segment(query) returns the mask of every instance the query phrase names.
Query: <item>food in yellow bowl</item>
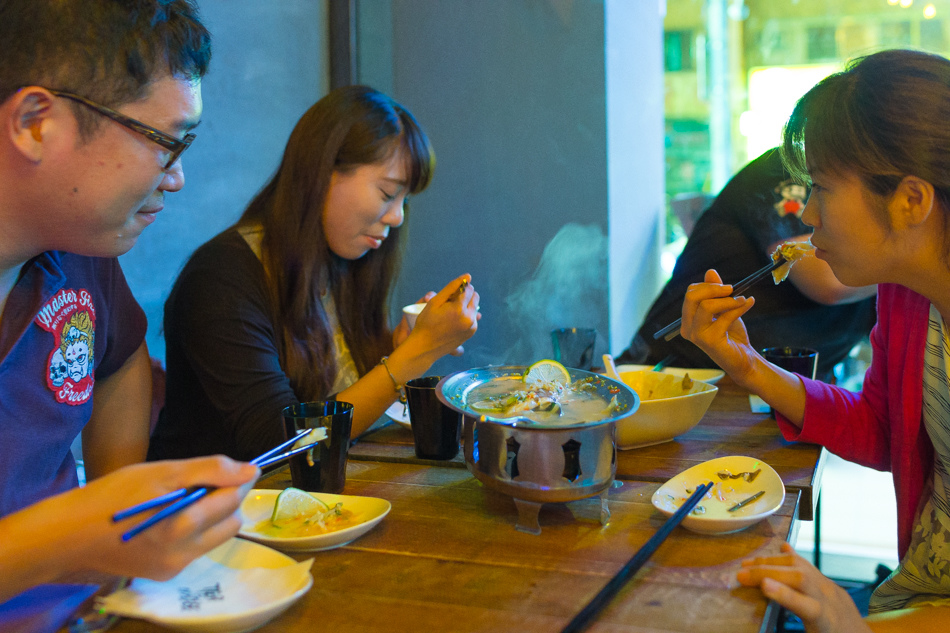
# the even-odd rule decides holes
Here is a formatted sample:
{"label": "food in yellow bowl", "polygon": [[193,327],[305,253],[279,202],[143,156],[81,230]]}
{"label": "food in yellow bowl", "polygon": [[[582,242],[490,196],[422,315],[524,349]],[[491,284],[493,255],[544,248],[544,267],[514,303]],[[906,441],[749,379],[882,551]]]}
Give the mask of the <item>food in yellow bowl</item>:
{"label": "food in yellow bowl", "polygon": [[354,516],[352,512],[343,508],[343,503],[339,502],[331,506],[315,496],[305,491],[290,487],[281,492],[276,500],[272,517],[259,522],[254,529],[263,535],[279,537],[304,537],[352,527],[354,523]]}
{"label": "food in yellow bowl", "polygon": [[669,441],[693,428],[703,417],[718,391],[717,387],[708,383],[682,376],[650,371],[622,371],[619,375],[623,382],[637,392],[641,400],[639,408],[631,415],[617,421],[617,448],[624,449],[642,447]]}

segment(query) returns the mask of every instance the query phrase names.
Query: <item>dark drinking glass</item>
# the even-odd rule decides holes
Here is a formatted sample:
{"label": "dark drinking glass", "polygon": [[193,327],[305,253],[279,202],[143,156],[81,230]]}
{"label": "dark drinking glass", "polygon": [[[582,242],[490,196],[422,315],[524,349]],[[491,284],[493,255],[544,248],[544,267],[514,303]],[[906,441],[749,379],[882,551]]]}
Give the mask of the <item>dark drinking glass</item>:
{"label": "dark drinking glass", "polygon": [[346,464],[352,423],[353,404],[337,401],[319,401],[296,404],[283,409],[284,428],[287,439],[308,428],[327,428],[327,438],[314,444],[314,451],[307,451],[291,458],[290,467],[293,487],[312,492],[322,492],[336,494],[342,493],[345,483]]}
{"label": "dark drinking glass", "polygon": [[413,434],[416,456],[421,459],[448,460],[454,458],[459,453],[462,414],[449,408],[440,401],[436,394],[436,387],[441,379],[440,375],[412,379],[406,383],[405,390],[408,404],[410,421]]}

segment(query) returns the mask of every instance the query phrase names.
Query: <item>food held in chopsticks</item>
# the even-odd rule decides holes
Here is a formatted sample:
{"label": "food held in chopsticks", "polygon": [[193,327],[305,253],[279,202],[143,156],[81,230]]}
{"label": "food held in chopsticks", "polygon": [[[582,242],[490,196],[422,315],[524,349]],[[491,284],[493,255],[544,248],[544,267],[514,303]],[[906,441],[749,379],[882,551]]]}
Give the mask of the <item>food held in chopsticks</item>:
{"label": "food held in chopsticks", "polygon": [[310,429],[311,432],[307,433],[306,437],[303,437],[293,445],[293,449],[301,448],[305,446],[310,446],[310,450],[306,450],[306,455],[308,466],[313,467],[316,463],[313,456],[313,452],[317,447],[317,442],[327,439],[328,435],[327,428],[323,427]]}
{"label": "food held in chopsticks", "polygon": [[572,382],[568,370],[555,360],[542,360],[530,366],[522,376],[502,376],[491,380],[475,388],[467,397],[472,411],[500,418],[524,417],[530,420],[547,424],[572,424],[602,420],[615,412],[618,405],[616,396],[609,401],[599,394],[594,382],[603,380],[598,377],[588,377]]}
{"label": "food held in chopsticks", "polygon": [[815,247],[808,241],[801,242],[797,241],[790,241],[784,243],[774,250],[771,256],[773,262],[778,262],[784,258],[785,263],[772,271],[772,274],[775,284],[779,284],[786,279],[793,265],[799,260],[805,257],[814,255]]}
{"label": "food held in chopsticks", "polygon": [[263,535],[284,538],[305,537],[343,529],[356,524],[354,514],[343,507],[342,501],[331,506],[318,497],[300,489],[290,487],[284,490],[277,497],[272,516],[258,523],[253,529]]}

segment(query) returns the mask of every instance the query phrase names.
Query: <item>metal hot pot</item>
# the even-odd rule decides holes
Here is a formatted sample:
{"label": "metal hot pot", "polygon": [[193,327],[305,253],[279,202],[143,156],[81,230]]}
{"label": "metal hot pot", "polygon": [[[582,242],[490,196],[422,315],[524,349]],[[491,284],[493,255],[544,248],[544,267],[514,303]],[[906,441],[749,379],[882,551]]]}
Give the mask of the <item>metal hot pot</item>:
{"label": "metal hot pot", "polygon": [[[605,496],[616,475],[615,421],[633,413],[639,406],[639,396],[624,384],[601,375],[577,369],[569,369],[571,382],[589,377],[597,393],[608,402],[616,395],[619,408],[606,418],[592,422],[580,422],[567,425],[541,424],[523,417],[493,418],[470,409],[468,397],[474,389],[487,382],[500,377],[520,378],[527,368],[523,366],[491,366],[467,370],[447,376],[441,380],[436,389],[439,399],[449,407],[463,414],[464,457],[467,468],[477,479],[490,488],[513,497],[519,512],[518,530],[540,534],[538,515],[543,502],[564,502],[601,495],[601,519],[603,523],[610,517]],[[519,380],[512,380],[512,388],[523,388]]]}

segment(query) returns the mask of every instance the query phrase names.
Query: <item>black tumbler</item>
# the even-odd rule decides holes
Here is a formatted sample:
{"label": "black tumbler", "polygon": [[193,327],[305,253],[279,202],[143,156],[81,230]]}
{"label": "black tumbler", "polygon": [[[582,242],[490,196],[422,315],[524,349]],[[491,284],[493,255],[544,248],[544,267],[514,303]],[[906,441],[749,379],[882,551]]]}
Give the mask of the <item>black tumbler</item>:
{"label": "black tumbler", "polygon": [[792,347],[772,347],[761,350],[761,354],[767,361],[784,369],[801,375],[808,378],[814,379],[816,375],[818,358],[818,353],[815,349]]}
{"label": "black tumbler", "polygon": [[346,464],[352,424],[353,405],[347,402],[333,401],[316,401],[287,406],[282,412],[286,439],[292,438],[297,432],[310,428],[327,428],[327,438],[314,444],[314,449],[297,455],[290,459],[290,468],[293,487],[312,492],[322,492],[334,494],[342,493],[345,483]]}
{"label": "black tumbler", "polygon": [[462,418],[462,414],[444,405],[436,396],[436,387],[441,379],[438,375],[409,380],[405,386],[416,456],[421,459],[446,460],[452,459],[459,453]]}

